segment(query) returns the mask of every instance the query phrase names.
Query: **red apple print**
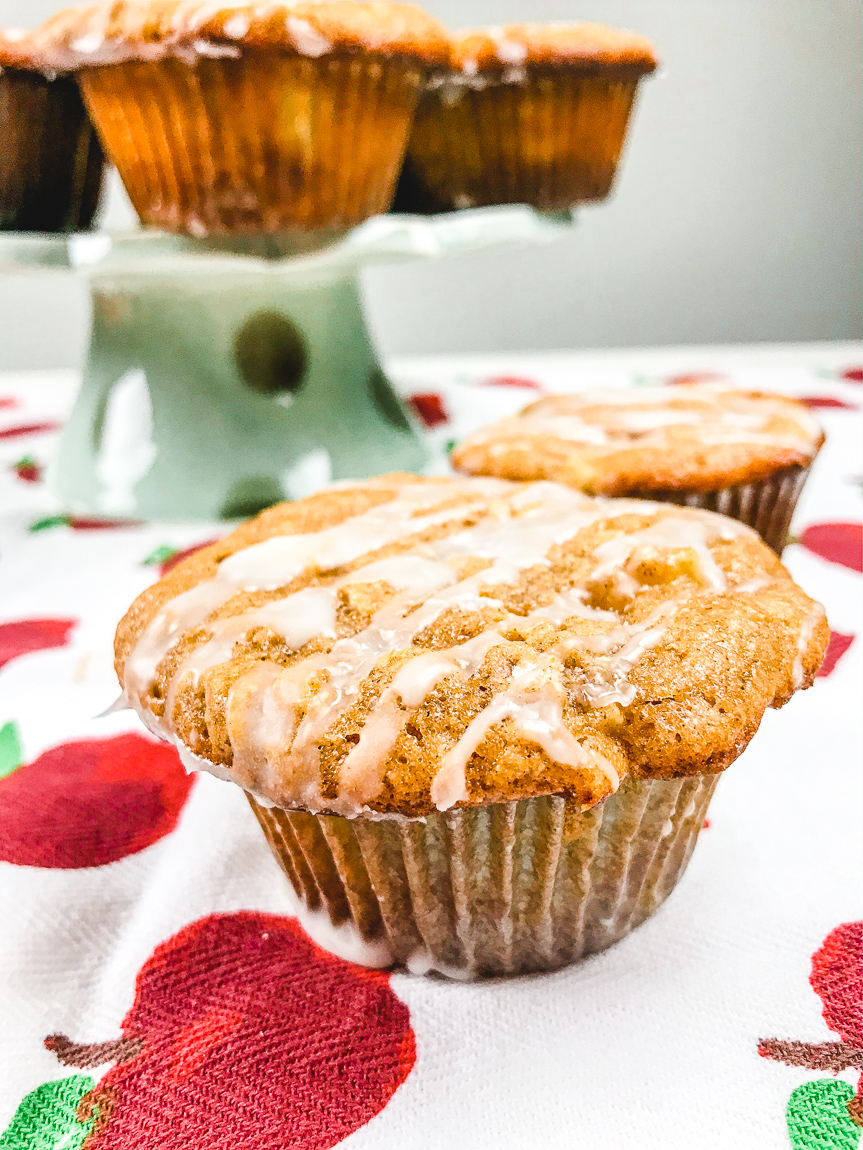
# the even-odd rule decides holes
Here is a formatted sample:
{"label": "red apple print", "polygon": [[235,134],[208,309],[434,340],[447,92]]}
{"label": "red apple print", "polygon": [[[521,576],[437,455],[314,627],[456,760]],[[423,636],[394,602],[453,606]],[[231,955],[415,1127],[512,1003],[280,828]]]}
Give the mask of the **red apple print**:
{"label": "red apple print", "polygon": [[42,468],[38,465],[33,457],[28,455],[21,458],[13,465],[13,470],[18,478],[24,482],[39,482],[42,477]]}
{"label": "red apple print", "polygon": [[22,437],[35,434],[56,431],[60,429],[62,425],[56,421],[44,421],[36,423],[26,424],[11,427],[0,430],[0,439],[9,439]]}
{"label": "red apple print", "polygon": [[408,402],[422,422],[428,428],[433,428],[448,421],[449,417],[442,398],[438,393],[418,393],[409,397]]}
{"label": "red apple print", "polygon": [[545,390],[540,383],[532,379],[523,377],[504,375],[491,377],[481,380],[481,386],[492,386],[499,387],[518,388],[539,391]]}
{"label": "red apple print", "polygon": [[840,378],[848,382],[860,383],[863,382],[863,368],[859,367],[851,367],[840,372]]}
{"label": "red apple print", "polygon": [[38,618],[16,621],[0,624],[0,669],[15,658],[40,650],[62,647],[67,644],[71,630],[78,621],[71,619]]}
{"label": "red apple print", "polygon": [[122,1023],[123,1036],[115,1043],[81,1046],[58,1034],[44,1040],[64,1064],[87,1068],[110,1059],[117,1063],[82,1102],[104,1115],[87,1144],[87,1150],[193,1150],[218,1147],[233,1150],[317,1150],[333,1147],[381,1111],[412,1069],[417,1054],[407,1008],[392,992],[387,974],[351,965],[317,948],[292,918],[248,911],[207,917],[188,926],[157,948],[137,976],[135,1002]]}
{"label": "red apple print", "polygon": [[0,409],[7,409],[18,405],[18,401],[16,398],[9,396],[0,396]]}
{"label": "red apple print", "polygon": [[821,668],[817,672],[816,677],[827,677],[832,673],[839,661],[854,641],[855,636],[844,634],[831,630],[828,645]]}
{"label": "red apple print", "polygon": [[859,410],[855,406],[833,397],[823,396],[808,396],[803,397],[799,400],[811,408],[832,409]]}
{"label": "red apple print", "polygon": [[54,527],[65,526],[77,531],[110,530],[139,526],[141,521],[129,519],[116,519],[83,517],[64,515],[48,516],[33,523],[29,527],[30,533],[37,533]]}
{"label": "red apple print", "polygon": [[[764,1039],[759,1043],[758,1051],[762,1056],[793,1066],[836,1073],[848,1069],[863,1070],[863,922],[841,924],[830,933],[812,957],[810,984],[822,1001],[824,1019],[830,1029],[840,1036],[841,1041],[814,1043],[794,1040]],[[807,1131],[811,1124],[811,1087],[820,1086],[819,1097],[830,1104],[819,1108],[827,1113],[835,1102],[836,1092],[829,1080],[806,1084],[808,1088],[795,1091],[788,1109],[789,1131],[794,1147],[858,1145],[848,1141],[856,1126],[863,1126],[863,1073],[855,1095],[845,1084],[841,1084],[848,1096],[846,1108],[836,1112],[835,1123],[824,1129],[825,1142],[819,1143],[796,1140],[795,1130]],[[859,1141],[859,1131],[854,1136]]]}
{"label": "red apple print", "polygon": [[132,733],[106,739],[70,742],[48,750],[31,763],[17,767],[0,780],[0,861],[26,866],[61,869],[102,866],[142,850],[173,831],[194,779],[185,773],[174,748]]}
{"label": "red apple print", "polygon": [[847,1043],[863,1048],[863,922],[841,924],[827,936],[822,945],[813,955],[810,983],[823,1002],[823,1015],[827,1025]]}
{"label": "red apple print", "polygon": [[831,562],[842,565],[856,571],[863,569],[863,525],[858,523],[837,522],[812,525],[803,531],[797,541],[811,552]]}

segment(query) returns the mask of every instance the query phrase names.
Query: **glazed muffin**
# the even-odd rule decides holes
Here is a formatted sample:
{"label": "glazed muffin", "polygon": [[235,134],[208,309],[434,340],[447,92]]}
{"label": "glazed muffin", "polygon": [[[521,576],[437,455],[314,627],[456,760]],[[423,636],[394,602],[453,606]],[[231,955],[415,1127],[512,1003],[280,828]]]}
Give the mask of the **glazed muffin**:
{"label": "glazed muffin", "polygon": [[436,479],[396,475],[329,490],[270,510],[182,563],[138,598],[116,631],[116,668],[127,698],[154,734],[174,742],[189,770],[206,770],[243,788],[313,930],[323,919],[357,961],[465,976],[555,968],[616,941],[660,906],[686,866],[718,776],[747,747],[767,707],[778,707],[814,680],[829,634],[823,611],[796,586],[772,552],[744,525],[708,512],[637,501],[592,499],[555,483],[518,484],[492,479]]}
{"label": "glazed muffin", "polygon": [[609,193],[617,168],[638,83],[657,66],[653,48],[643,37],[593,24],[554,24],[546,25],[515,25],[464,32],[454,38],[449,68],[433,77],[417,110],[396,200],[399,211],[437,212],[475,206],[521,202],[543,209],[565,210],[581,202],[603,200]]}
{"label": "glazed muffin", "polygon": [[33,232],[70,232],[90,227],[98,205],[103,171],[103,154],[74,80],[44,75],[41,55],[27,34],[0,31],[0,225],[0,229]]}
{"label": "glazed muffin", "polygon": [[593,391],[546,397],[526,407],[521,413],[475,432],[455,447],[450,458],[458,471],[518,480],[551,479],[592,494],[639,497],[714,510],[753,526],[779,555],[784,548],[793,511],[813,461],[824,440],[823,432],[804,404],[783,395],[740,390],[719,384]]}
{"label": "glazed muffin", "polygon": [[346,229],[388,208],[420,87],[430,67],[444,59],[449,45],[443,28],[413,5],[376,0],[221,5],[186,0],[119,0],[59,13],[40,29],[39,42],[59,70],[76,69],[89,109],[143,223],[194,235]]}

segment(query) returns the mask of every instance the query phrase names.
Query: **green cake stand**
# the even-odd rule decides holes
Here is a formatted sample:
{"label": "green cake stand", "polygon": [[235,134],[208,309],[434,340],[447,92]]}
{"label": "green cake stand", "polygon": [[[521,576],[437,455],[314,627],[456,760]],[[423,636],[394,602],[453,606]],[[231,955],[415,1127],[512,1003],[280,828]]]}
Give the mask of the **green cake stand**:
{"label": "green cake stand", "polygon": [[573,223],[570,215],[544,215],[524,206],[469,210],[437,217],[380,216],[320,250],[298,253],[267,239],[221,243],[141,232],[123,238],[99,236],[69,247],[69,262],[89,275],[93,309],[91,342],[81,388],[47,478],[53,490],[73,513],[167,520],[231,519],[249,515],[279,500],[299,498],[334,480],[360,478],[393,470],[422,471],[428,462],[423,436],[382,370],[363,315],[359,277],[362,267],[398,260],[434,257],[494,244],[534,242],[554,238]]}

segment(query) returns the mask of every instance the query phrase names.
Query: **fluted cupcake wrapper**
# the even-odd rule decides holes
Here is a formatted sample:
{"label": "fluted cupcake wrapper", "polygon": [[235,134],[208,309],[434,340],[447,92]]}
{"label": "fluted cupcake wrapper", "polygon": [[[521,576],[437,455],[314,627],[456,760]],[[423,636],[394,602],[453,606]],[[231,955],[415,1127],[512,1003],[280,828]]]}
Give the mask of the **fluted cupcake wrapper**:
{"label": "fluted cupcake wrapper", "polygon": [[743,485],[731,486],[706,492],[688,492],[666,491],[645,493],[644,498],[714,511],[744,523],[756,530],[770,547],[781,556],[788,539],[789,528],[796,504],[811,469],[793,466],[760,481]]}
{"label": "fluted cupcake wrapper", "polygon": [[45,232],[69,232],[90,227],[99,201],[104,156],[74,80],[63,78],[49,80],[34,72],[0,68],[0,229]]}
{"label": "fluted cupcake wrapper", "polygon": [[713,774],[670,780],[625,780],[614,795],[582,814],[560,797],[543,797],[433,814],[424,819],[348,819],[266,807],[249,798],[268,841],[311,922],[325,920],[335,930],[353,929],[359,962],[365,949],[377,965],[398,964],[420,974],[432,970],[460,978],[553,970],[612,945],[654,912],[671,892],[686,867],[719,776]]}
{"label": "fluted cupcake wrapper", "polygon": [[601,200],[609,193],[616,171],[639,78],[625,75],[614,77],[555,70],[535,72],[529,68],[520,70],[521,81],[503,82],[476,77],[471,84],[447,82],[425,94],[417,110],[396,201],[398,211],[436,212],[475,206],[524,202],[545,210],[565,210],[580,202]]}
{"label": "fluted cupcake wrapper", "polygon": [[199,58],[195,63],[172,57],[149,61],[133,61],[86,70],[81,75],[82,90],[109,155],[118,169],[135,208],[144,223],[196,235],[346,229],[389,207],[421,81],[419,69],[399,59],[326,56],[319,59],[259,50],[236,58]]}

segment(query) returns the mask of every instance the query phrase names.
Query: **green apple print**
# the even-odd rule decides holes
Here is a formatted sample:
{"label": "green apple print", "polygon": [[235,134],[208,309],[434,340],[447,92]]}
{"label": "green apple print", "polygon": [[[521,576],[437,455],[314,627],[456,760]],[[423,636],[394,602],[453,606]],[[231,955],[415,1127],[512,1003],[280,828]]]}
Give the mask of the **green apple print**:
{"label": "green apple print", "polygon": [[758,1051],[762,1056],[785,1064],[835,1074],[850,1070],[860,1074],[857,1090],[845,1080],[819,1079],[804,1083],[793,1091],[786,1110],[788,1134],[793,1150],[856,1150],[860,1146],[863,1122],[863,1014],[860,1007],[863,994],[863,922],[844,923],[832,931],[812,957],[810,984],[822,1002],[824,1022],[839,1040],[815,1042],[770,1038],[760,1040]]}
{"label": "green apple print", "polygon": [[861,1131],[849,1118],[848,1105],[854,1096],[854,1089],[849,1083],[837,1080],[822,1079],[808,1082],[794,1090],[789,1100],[786,1115],[789,1137],[793,1150],[856,1150],[860,1143]]}
{"label": "green apple print", "polygon": [[9,1126],[0,1136],[0,1150],[81,1150],[97,1119],[97,1111],[80,1103],[93,1088],[95,1080],[85,1075],[76,1075],[64,1079],[44,1083],[28,1094],[21,1102]]}

